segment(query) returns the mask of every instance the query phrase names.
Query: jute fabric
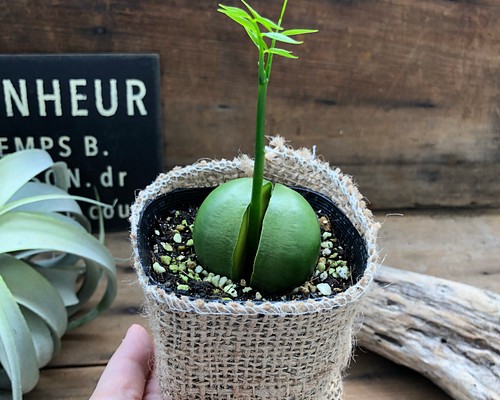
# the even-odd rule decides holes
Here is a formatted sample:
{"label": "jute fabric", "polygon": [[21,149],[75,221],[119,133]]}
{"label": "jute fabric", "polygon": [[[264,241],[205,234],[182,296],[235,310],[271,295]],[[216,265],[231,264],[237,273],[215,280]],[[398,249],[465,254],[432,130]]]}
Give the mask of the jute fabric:
{"label": "jute fabric", "polygon": [[318,158],[308,149],[292,150],[281,137],[272,138],[266,150],[266,180],[313,189],[330,197],[349,218],[362,236],[368,252],[367,268],[356,284],[343,293],[319,300],[262,302],[240,301],[209,301],[178,296],[150,283],[140,262],[137,247],[137,229],[141,213],[145,205],[160,194],[182,187],[211,187],[239,177],[252,176],[253,161],[243,154],[232,160],[203,160],[193,165],[175,168],[168,173],[160,174],[154,182],[138,194],[131,215],[131,237],[135,267],[139,282],[145,292],[145,309],[149,317],[155,345],[155,359],[159,383],[164,400],[192,400],[196,399],[229,400],[338,400],[342,398],[342,374],[350,359],[355,318],[378,265],[376,239],[379,226],[373,219],[352,179]]}

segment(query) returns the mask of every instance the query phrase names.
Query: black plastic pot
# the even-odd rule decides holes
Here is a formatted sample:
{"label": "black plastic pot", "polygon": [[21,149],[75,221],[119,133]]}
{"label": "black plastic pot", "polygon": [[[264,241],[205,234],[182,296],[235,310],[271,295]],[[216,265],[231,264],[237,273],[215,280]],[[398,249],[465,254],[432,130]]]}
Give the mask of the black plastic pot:
{"label": "black plastic pot", "polygon": [[[198,207],[214,188],[187,188],[177,189],[159,196],[149,202],[144,208],[140,218],[137,233],[139,259],[145,272],[149,277],[148,268],[151,264],[150,238],[154,233],[154,224],[155,220],[167,214],[172,210],[185,210],[191,207]],[[366,268],[368,256],[364,241],[354,226],[345,214],[327,197],[315,191],[306,188],[292,187],[307,200],[315,211],[320,211],[329,217],[334,233],[345,252],[344,258],[353,268],[353,275],[355,283],[362,276]],[[154,280],[150,277],[151,284],[159,284]]]}

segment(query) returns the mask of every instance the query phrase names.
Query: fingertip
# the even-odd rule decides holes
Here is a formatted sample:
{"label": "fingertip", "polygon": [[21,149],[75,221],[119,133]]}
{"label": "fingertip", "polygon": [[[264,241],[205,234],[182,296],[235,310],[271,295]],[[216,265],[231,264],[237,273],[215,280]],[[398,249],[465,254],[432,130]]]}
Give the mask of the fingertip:
{"label": "fingertip", "polygon": [[129,327],[123,340],[123,342],[127,341],[132,341],[137,344],[138,343],[143,346],[146,346],[150,351],[152,348],[152,341],[149,332],[142,326],[138,324],[134,324]]}
{"label": "fingertip", "polygon": [[147,331],[142,325],[134,323],[128,329],[126,333],[125,338],[130,335],[143,335],[145,334],[149,336],[149,335]]}
{"label": "fingertip", "polygon": [[[152,341],[149,334],[145,328],[138,324],[133,324],[128,329],[122,342],[111,358],[98,383],[93,399],[108,398],[130,398],[130,396],[125,396],[122,394],[131,390],[139,393],[143,393],[145,384],[151,372],[153,353],[153,348]],[[113,396],[107,397],[111,392]]]}

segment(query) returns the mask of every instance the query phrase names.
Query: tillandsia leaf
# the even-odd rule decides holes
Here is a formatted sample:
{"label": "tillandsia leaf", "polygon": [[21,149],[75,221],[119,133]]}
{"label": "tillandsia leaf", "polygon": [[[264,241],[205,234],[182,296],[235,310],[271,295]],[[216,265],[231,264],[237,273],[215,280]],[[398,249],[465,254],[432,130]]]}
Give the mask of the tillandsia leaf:
{"label": "tillandsia leaf", "polygon": [[[70,319],[68,325],[68,329],[74,329],[87,323],[94,319],[101,313],[107,309],[113,300],[116,294],[116,279],[115,263],[113,267],[114,272],[102,267],[98,262],[90,259],[84,259],[86,268],[83,282],[77,294],[79,303],[67,309]],[[83,307],[93,296],[99,285],[104,274],[106,274],[106,288],[103,296],[100,302],[94,307],[82,315],[78,314],[75,318],[76,313],[83,309]],[[99,223],[99,242],[104,243],[104,228],[102,207],[98,209]],[[99,199],[98,194],[96,190],[96,198]]]}
{"label": "tillandsia leaf", "polygon": [[[103,276],[103,269],[96,263],[85,259],[85,269],[82,278],[81,286],[76,294],[78,301],[76,304],[70,306],[67,310],[70,317],[71,317],[83,308],[86,304],[92,297],[96,291]],[[71,320],[70,324],[73,325]]]}
{"label": "tillandsia leaf", "polygon": [[66,330],[67,326],[67,315],[63,300],[57,291],[44,276],[39,273],[29,265],[8,254],[0,254],[0,274],[9,288],[17,303],[28,309],[40,317],[53,331],[58,337],[62,337]]}
{"label": "tillandsia leaf", "polygon": [[54,335],[45,323],[38,315],[23,307],[20,308],[27,323],[32,339],[34,345],[39,369],[47,365],[51,360],[56,350],[56,346],[54,342],[59,342],[58,339],[54,340],[55,336]]}
{"label": "tillandsia leaf", "polygon": [[59,267],[45,268],[36,268],[34,269],[50,282],[50,283],[58,293],[62,300],[66,308],[77,305],[81,302],[74,291],[77,286],[77,281],[85,273],[85,267],[76,268],[74,264],[70,263]]}
{"label": "tillandsia leaf", "polygon": [[[19,200],[31,198],[35,196],[46,195],[63,195],[67,196],[68,194],[65,190],[50,184],[39,182],[30,181],[24,185],[5,203],[8,204]],[[82,213],[81,208],[76,201],[64,199],[60,201],[55,201],[53,200],[44,202],[45,209],[41,207],[37,211],[58,212]],[[17,209],[20,211],[27,211],[28,207],[21,209]],[[1,210],[5,205],[0,208]]]}
{"label": "tillandsia leaf", "polygon": [[53,252],[49,252],[48,254],[46,250],[38,250],[20,251],[13,254],[17,259],[22,260],[35,267],[39,267],[41,269],[45,269],[56,268],[60,266],[66,267],[70,265],[75,265],[79,259],[79,257],[72,254]]}
{"label": "tillandsia leaf", "polygon": [[22,392],[28,392],[35,386],[39,378],[39,372],[35,349],[27,323],[21,311],[14,298],[1,275],[0,277],[0,361],[4,371],[9,377],[13,400],[22,400]]}
{"label": "tillandsia leaf", "polygon": [[[84,314],[82,317],[72,318],[71,317],[83,308],[96,291],[103,275],[103,270],[99,265],[99,264],[91,260],[86,259],[84,260],[85,266],[83,276],[83,280],[78,291],[77,295],[78,302],[75,304],[67,308],[68,314],[70,317],[70,328],[83,325],[90,318]],[[105,235],[102,208],[98,208],[99,226],[99,241],[103,244]],[[95,194],[96,197],[99,201],[99,196],[96,189]]]}
{"label": "tillandsia leaf", "polygon": [[51,168],[54,176],[54,186],[59,188],[66,192],[70,189],[70,184],[67,163],[59,161],[54,163]]}
{"label": "tillandsia leaf", "polygon": [[3,156],[0,160],[0,182],[1,186],[0,195],[0,206],[3,206],[22,186],[40,173],[52,166],[53,162],[48,153],[42,150],[37,150],[33,149],[14,153]]}
{"label": "tillandsia leaf", "polygon": [[109,205],[90,199],[84,197],[66,194],[47,194],[45,195],[39,195],[10,202],[1,207],[0,208],[0,215],[2,215],[17,208],[29,205],[31,207],[24,207],[23,211],[42,212],[70,212],[69,210],[65,210],[61,205],[53,202],[55,200],[77,200],[101,206],[102,207],[109,207]]}
{"label": "tillandsia leaf", "polygon": [[[65,163],[54,163],[46,151],[39,150],[27,150],[7,155],[0,159],[0,364],[0,389],[10,390],[12,395],[7,398],[21,399],[22,393],[30,391],[37,384],[39,373],[37,369],[47,364],[61,345],[61,337],[67,330],[84,324],[93,319],[110,306],[116,294],[116,278],[115,261],[103,244],[104,237],[102,208],[107,206],[96,200],[70,195],[66,192],[69,186],[68,172]],[[90,222],[83,214],[77,200],[98,205],[100,226],[99,241],[91,233]],[[45,170],[55,185],[30,181]],[[88,307],[87,301],[99,297]],[[105,274],[105,287],[101,284]]]}
{"label": "tillandsia leaf", "polygon": [[80,196],[70,195],[62,189],[58,187],[44,183],[36,182],[29,182],[24,185],[2,206],[0,206],[0,215],[14,209],[18,211],[53,212],[70,213],[76,215],[83,215],[82,209],[76,201],[80,201],[96,205],[100,207],[113,207],[99,201]]}
{"label": "tillandsia leaf", "polygon": [[[98,264],[103,270],[106,276],[106,288],[96,306],[86,312],[85,317],[79,320],[79,325],[95,318],[110,305],[116,294],[116,269],[114,259],[107,249],[96,238],[89,234],[80,226],[74,222],[71,218],[55,214],[51,215],[35,213],[17,212],[11,212],[0,216],[0,253],[10,252],[35,248],[74,254]],[[77,327],[77,324],[70,324],[69,328]]]}

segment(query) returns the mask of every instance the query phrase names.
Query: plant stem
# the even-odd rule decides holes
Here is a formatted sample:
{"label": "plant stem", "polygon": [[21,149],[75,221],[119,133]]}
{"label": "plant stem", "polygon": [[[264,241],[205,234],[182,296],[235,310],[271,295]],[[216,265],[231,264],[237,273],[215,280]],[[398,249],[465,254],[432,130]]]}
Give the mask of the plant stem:
{"label": "plant stem", "polygon": [[[247,260],[253,260],[257,251],[260,236],[261,226],[261,222],[267,201],[263,205],[263,182],[265,158],[265,128],[266,106],[267,91],[272,65],[272,54],[267,54],[267,64],[266,62],[263,45],[259,50],[258,77],[258,92],[256,122],[256,131],[254,157],[254,165],[251,200],[249,208],[249,215],[247,241]],[[282,21],[288,0],[284,1],[277,26],[281,26]],[[272,49],[275,45],[276,41],[274,39],[271,44]]]}
{"label": "plant stem", "polygon": [[[266,72],[268,79],[270,78],[271,70],[272,66],[273,54],[269,54],[268,57],[266,68]],[[288,1],[289,0],[284,0],[282,7],[282,8],[279,19],[277,24],[280,28],[282,23],[282,22],[286,8]],[[271,48],[275,47],[276,40],[273,40],[271,44]]]}
{"label": "plant stem", "polygon": [[264,63],[264,53],[261,51],[259,55],[258,86],[258,94],[256,120],[255,154],[254,165],[251,200],[249,208],[249,220],[247,242],[247,252],[248,259],[253,260],[257,250],[260,235],[261,225],[261,215],[264,210],[262,208],[262,190],[264,170],[265,152],[265,125],[266,103],[268,80]]}

